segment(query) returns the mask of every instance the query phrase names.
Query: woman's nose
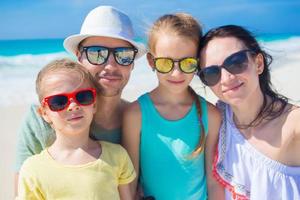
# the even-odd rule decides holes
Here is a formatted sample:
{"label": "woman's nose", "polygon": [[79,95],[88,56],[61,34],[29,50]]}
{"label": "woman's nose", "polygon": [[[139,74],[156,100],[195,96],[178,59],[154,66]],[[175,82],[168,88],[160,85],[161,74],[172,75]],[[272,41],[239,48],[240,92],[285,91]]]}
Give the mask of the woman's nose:
{"label": "woman's nose", "polygon": [[232,74],[225,69],[223,67],[221,70],[221,78],[220,82],[223,83],[227,83],[232,80],[235,76],[236,75]]}

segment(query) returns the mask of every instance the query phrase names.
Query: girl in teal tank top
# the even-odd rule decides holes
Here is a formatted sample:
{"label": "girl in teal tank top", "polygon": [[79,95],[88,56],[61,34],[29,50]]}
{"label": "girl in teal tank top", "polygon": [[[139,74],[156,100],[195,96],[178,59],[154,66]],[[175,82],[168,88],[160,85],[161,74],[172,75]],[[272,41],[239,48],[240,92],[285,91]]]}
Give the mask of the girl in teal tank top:
{"label": "girl in teal tank top", "polygon": [[[137,101],[133,102],[125,112],[123,118],[123,143],[129,154],[140,179],[139,183],[145,196],[151,196],[157,200],[189,200],[218,199],[222,198],[223,190],[217,182],[212,179],[211,171],[213,151],[217,140],[220,123],[220,115],[216,108],[201,97],[199,97],[189,85],[193,78],[194,74],[198,69],[197,49],[202,32],[200,25],[192,16],[184,13],[179,13],[161,16],[150,29],[148,41],[149,52],[147,56],[150,67],[156,72],[159,84],[154,90],[139,97]],[[131,186],[133,194],[137,191],[138,180],[137,178]]]}

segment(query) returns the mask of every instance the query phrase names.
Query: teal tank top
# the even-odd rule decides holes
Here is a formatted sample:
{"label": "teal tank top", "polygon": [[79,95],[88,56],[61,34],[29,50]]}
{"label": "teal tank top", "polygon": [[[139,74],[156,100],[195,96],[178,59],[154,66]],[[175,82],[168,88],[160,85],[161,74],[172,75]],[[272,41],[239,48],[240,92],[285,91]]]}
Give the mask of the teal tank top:
{"label": "teal tank top", "polygon": [[[205,171],[204,156],[203,152],[194,158],[190,155],[195,149],[199,141],[200,127],[196,106],[194,102],[186,116],[178,120],[168,120],[162,117],[155,107],[148,93],[147,93],[138,98],[138,101],[141,109],[142,117],[141,137],[140,146],[140,181],[144,191],[145,196],[152,196],[157,200],[201,200],[207,199],[207,189]],[[207,102],[201,97],[199,97],[201,102],[202,116],[205,132],[207,134],[208,125],[207,110]]]}

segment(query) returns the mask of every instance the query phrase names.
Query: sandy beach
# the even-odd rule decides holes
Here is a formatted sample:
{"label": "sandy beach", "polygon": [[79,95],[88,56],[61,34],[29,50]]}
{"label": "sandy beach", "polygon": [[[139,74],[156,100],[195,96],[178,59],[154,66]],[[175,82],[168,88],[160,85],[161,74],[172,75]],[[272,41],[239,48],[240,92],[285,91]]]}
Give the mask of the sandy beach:
{"label": "sandy beach", "polygon": [[[17,131],[20,126],[23,117],[29,105],[25,104],[23,105],[18,105],[0,106],[1,120],[1,137],[0,144],[1,148],[0,155],[1,160],[0,181],[1,179],[0,188],[0,199],[6,200],[9,199],[13,199],[13,190],[14,175],[13,166],[15,158],[15,153],[17,137]],[[288,56],[280,56],[280,59],[273,64],[272,69],[272,79],[275,87],[280,92],[293,100],[299,105],[300,99],[300,94],[299,89],[300,81],[298,77],[300,73],[300,51],[293,53]],[[135,100],[141,94],[154,88],[157,83],[155,75],[150,69],[145,66],[141,69],[145,62],[145,60],[137,62],[129,83],[123,93],[123,97],[131,101]],[[212,102],[216,102],[216,98],[208,88],[204,89],[202,84],[197,77],[192,81],[192,86],[196,91],[207,99]]]}

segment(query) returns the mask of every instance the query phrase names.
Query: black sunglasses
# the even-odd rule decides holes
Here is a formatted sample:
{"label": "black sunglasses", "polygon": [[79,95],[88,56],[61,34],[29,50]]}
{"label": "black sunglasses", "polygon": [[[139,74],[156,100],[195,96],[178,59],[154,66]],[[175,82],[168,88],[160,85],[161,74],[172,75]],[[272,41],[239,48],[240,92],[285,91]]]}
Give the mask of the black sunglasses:
{"label": "black sunglasses", "polygon": [[218,66],[219,65],[214,65],[206,67],[201,67],[202,69],[201,70],[197,72],[197,74],[203,83],[208,86],[213,86],[217,84],[220,81],[221,77],[221,70],[222,68],[226,69],[229,73],[234,74],[238,74],[242,73],[247,69],[248,65],[248,58],[247,53],[255,54],[256,53],[251,50],[246,49],[248,50],[242,50],[235,53],[227,57],[224,61],[222,65]]}
{"label": "black sunglasses", "polygon": [[162,73],[168,73],[174,69],[174,66],[177,61],[179,65],[179,69],[184,73],[192,73],[196,71],[198,67],[198,59],[193,57],[186,57],[181,59],[175,60],[171,58],[163,57],[161,57],[155,58],[151,55],[154,62],[155,69],[159,72]]}
{"label": "black sunglasses", "polygon": [[120,65],[124,66],[128,66],[133,63],[135,57],[138,51],[136,48],[132,47],[122,47],[110,48],[103,46],[88,46],[86,47],[82,47],[81,52],[85,52],[85,54],[89,62],[94,65],[100,65],[106,63],[108,59],[110,54],[113,53],[114,58],[116,62]]}

